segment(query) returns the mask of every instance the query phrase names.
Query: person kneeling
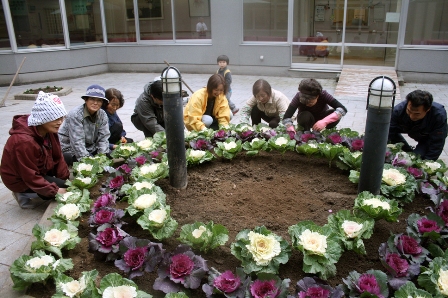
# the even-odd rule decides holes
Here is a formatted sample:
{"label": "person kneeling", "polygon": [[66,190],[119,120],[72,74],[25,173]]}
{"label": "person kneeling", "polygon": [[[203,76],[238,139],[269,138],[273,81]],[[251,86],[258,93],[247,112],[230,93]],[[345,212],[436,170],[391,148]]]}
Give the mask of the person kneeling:
{"label": "person kneeling", "polygon": [[41,91],[38,95],[30,115],[14,115],[12,126],[9,132],[10,136],[7,141],[3,153],[0,171],[2,180],[6,187],[13,192],[13,196],[22,209],[34,209],[40,202],[32,200],[39,197],[45,200],[54,199],[57,193],[64,194],[66,190],[65,182],[69,177],[69,170],[62,153],[58,137],[58,131],[67,113],[61,100],[55,95],[45,93]]}

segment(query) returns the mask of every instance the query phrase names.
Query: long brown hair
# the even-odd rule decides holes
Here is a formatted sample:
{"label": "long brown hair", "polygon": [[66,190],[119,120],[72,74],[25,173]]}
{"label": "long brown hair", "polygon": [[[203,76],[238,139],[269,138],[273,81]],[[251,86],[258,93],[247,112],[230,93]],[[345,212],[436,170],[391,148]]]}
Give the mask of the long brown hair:
{"label": "long brown hair", "polygon": [[219,85],[223,85],[224,91],[224,95],[226,95],[227,91],[227,87],[225,79],[222,75],[217,74],[213,74],[209,79],[207,85],[207,92],[209,97],[212,97],[212,92],[213,90],[218,88]]}

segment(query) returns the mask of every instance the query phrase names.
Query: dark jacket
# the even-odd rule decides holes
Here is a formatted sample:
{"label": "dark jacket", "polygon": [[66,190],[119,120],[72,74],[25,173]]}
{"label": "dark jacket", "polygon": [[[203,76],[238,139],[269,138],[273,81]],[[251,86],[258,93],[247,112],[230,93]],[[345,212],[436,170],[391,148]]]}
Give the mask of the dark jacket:
{"label": "dark jacket", "polygon": [[[406,112],[407,105],[407,101],[403,101],[394,107],[391,118],[391,121],[389,131],[389,143],[396,143],[400,142],[404,143],[403,150],[406,151],[412,151],[415,153],[420,155],[422,159],[433,160],[437,160],[442,152],[447,134],[447,115],[444,106],[433,102],[431,109],[428,112],[423,119],[416,121],[412,121]],[[402,135],[403,133],[408,134],[409,137],[418,142],[416,147],[413,151]]]}
{"label": "dark jacket", "polygon": [[153,82],[147,83],[144,88],[144,92],[140,95],[136,101],[135,106],[134,113],[131,117],[131,120],[135,127],[145,133],[145,137],[149,137],[153,135],[157,132],[164,131],[164,126],[163,105],[156,104],[150,95],[150,87]]}
{"label": "dark jacket", "polygon": [[28,115],[16,115],[13,119],[13,125],[9,132],[10,136],[5,145],[2,157],[0,172],[2,180],[6,187],[14,192],[24,192],[29,189],[37,193],[46,197],[53,197],[57,194],[59,187],[54,183],[50,183],[42,177],[45,175],[53,176],[64,180],[69,178],[69,172],[68,167],[63,157],[58,137],[58,134],[47,134],[48,138],[48,143],[44,145],[44,138],[38,132],[36,127],[32,126],[28,126]]}

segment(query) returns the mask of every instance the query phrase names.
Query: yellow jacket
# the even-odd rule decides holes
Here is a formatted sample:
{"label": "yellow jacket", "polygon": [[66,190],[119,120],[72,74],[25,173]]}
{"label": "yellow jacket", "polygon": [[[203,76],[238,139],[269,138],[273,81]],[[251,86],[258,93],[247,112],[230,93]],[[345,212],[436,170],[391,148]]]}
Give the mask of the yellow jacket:
{"label": "yellow jacket", "polygon": [[[193,93],[184,109],[184,123],[186,127],[189,131],[193,130],[197,131],[201,131],[206,125],[202,122],[202,117],[206,110],[208,95],[206,88],[205,87]],[[230,110],[227,99],[224,94],[222,94],[216,98],[213,111],[213,117],[215,117],[220,125],[228,126],[230,121]]]}

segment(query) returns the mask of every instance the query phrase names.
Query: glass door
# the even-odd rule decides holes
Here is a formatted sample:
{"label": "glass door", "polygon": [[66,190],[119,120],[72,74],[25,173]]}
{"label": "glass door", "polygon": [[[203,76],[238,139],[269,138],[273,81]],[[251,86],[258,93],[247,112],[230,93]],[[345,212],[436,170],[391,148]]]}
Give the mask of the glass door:
{"label": "glass door", "polygon": [[353,65],[395,67],[395,62],[401,4],[401,0],[294,0],[293,17],[293,37],[292,60],[293,67],[326,68],[340,68],[344,65]]}

